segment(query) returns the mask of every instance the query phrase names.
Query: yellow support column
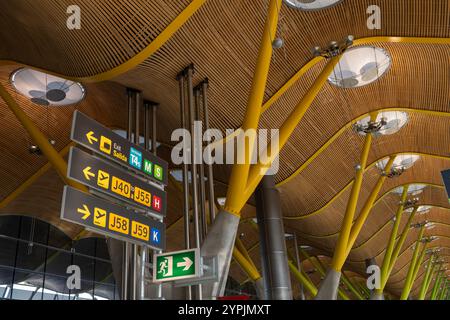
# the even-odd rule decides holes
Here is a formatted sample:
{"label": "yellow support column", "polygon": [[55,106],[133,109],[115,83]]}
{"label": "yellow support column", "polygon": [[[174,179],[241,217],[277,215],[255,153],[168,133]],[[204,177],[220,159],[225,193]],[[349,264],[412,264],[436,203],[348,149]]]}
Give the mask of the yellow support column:
{"label": "yellow support column", "polygon": [[394,248],[401,219],[404,207],[405,202],[408,194],[409,185],[404,185],[400,204],[396,213],[394,225],[392,230],[386,251],[383,261],[381,269],[381,287],[375,291],[377,296],[381,296],[383,292],[385,286],[389,277],[389,268],[392,255]]}
{"label": "yellow support column", "polygon": [[[401,295],[400,300],[405,300],[408,298],[411,286],[412,286],[414,272],[416,267],[416,265],[418,262],[419,252],[421,244],[422,237],[425,229],[423,224],[420,230],[419,234],[418,239],[416,242],[416,244],[413,255],[405,282],[403,290]],[[424,252],[425,248],[423,248]]]}
{"label": "yellow support column", "polygon": [[[257,130],[259,122],[269,69],[273,50],[272,43],[276,34],[280,9],[282,0],[271,0],[269,4],[268,16],[264,27],[263,36],[254,74],[251,90],[242,127],[243,132],[250,130]],[[243,199],[249,171],[256,135],[250,134],[248,140],[244,139],[244,143],[242,143],[240,152],[245,155],[245,163],[241,164],[234,164],[232,170],[224,210],[235,215],[239,216],[242,207],[248,199]]]}
{"label": "yellow support column", "polygon": [[[344,218],[339,235],[331,264],[331,266],[336,272],[340,272],[341,269],[345,262],[348,243],[354,217],[365,170],[367,165],[367,161],[372,141],[372,134],[366,134],[363,148],[358,169],[355,178],[347,205]],[[372,122],[376,119],[376,115],[371,115]]]}
{"label": "yellow support column", "polygon": [[295,266],[291,260],[289,260],[288,263],[290,269],[292,273],[295,277],[310,293],[313,298],[317,295],[317,289],[310,279],[309,279],[298,270]]}
{"label": "yellow support column", "polygon": [[63,157],[58,153],[45,136],[32,121],[20,107],[17,103],[2,85],[0,85],[0,95],[13,113],[26,130],[32,139],[47,158],[63,181],[64,183],[85,192],[88,189],[81,184],[67,178],[67,164]]}
{"label": "yellow support column", "polygon": [[353,224],[348,241],[346,253],[345,257],[347,258],[361,230],[371,210],[382,187],[387,177],[386,174],[390,172],[391,169],[396,156],[394,155],[389,158],[384,170],[385,174],[381,175],[378,180],[362,209],[358,217]]}
{"label": "yellow support column", "polygon": [[423,280],[422,283],[419,294],[418,299],[419,300],[424,300],[426,293],[427,289],[428,291],[429,280],[432,274],[434,268],[433,263],[434,259],[434,255],[433,254],[431,255],[426,268],[427,268],[427,270]]}
{"label": "yellow support column", "polygon": [[399,239],[397,241],[394,249],[390,259],[389,264],[387,275],[389,276],[391,273],[393,269],[399,254],[408,234],[411,227],[411,224],[414,218],[416,213],[417,213],[418,207],[416,206],[411,213]]}

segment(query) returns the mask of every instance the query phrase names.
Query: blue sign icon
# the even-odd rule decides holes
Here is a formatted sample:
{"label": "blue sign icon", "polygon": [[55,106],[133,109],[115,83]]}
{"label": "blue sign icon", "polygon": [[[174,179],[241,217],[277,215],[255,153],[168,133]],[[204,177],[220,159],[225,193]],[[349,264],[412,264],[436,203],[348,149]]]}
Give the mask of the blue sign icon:
{"label": "blue sign icon", "polygon": [[155,228],[151,228],[151,241],[156,244],[159,244],[160,240],[160,234],[159,230]]}
{"label": "blue sign icon", "polygon": [[140,170],[141,170],[142,162],[142,153],[132,147],[131,146],[130,151],[129,164],[134,167]]}

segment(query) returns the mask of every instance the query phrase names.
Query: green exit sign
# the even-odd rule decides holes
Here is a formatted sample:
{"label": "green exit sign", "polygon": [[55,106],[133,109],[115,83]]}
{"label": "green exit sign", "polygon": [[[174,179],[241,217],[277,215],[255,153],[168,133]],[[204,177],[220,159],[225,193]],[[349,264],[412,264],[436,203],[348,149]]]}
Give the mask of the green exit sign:
{"label": "green exit sign", "polygon": [[153,268],[153,276],[154,282],[172,281],[182,279],[199,277],[200,273],[200,255],[198,247],[197,249],[192,249],[167,253],[153,255],[155,256],[153,260],[155,264]]}

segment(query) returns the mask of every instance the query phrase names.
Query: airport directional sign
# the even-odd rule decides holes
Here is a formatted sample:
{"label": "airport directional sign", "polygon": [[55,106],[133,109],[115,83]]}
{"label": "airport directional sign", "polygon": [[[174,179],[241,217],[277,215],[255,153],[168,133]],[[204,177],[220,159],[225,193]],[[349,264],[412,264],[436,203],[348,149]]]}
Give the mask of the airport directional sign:
{"label": "airport directional sign", "polygon": [[71,140],[93,151],[119,163],[152,180],[163,185],[167,185],[168,181],[168,163],[141,147],[132,143],[94,120],[85,115],[77,110],[74,114],[71,135]]}
{"label": "airport directional sign", "polygon": [[447,170],[441,172],[441,173],[445,188],[446,188],[447,196],[450,204],[450,169]]}
{"label": "airport directional sign", "polygon": [[166,192],[157,187],[143,181],[130,172],[113,165],[102,159],[96,158],[77,148],[72,147],[70,151],[68,165],[68,177],[94,189],[148,211],[158,215],[165,216],[167,204],[166,201]]}
{"label": "airport directional sign", "polygon": [[114,238],[138,244],[143,244],[155,249],[161,250],[165,250],[165,225],[160,222],[141,214],[137,214],[133,211],[77,190],[69,186],[64,187],[60,219],[67,221],[83,226],[97,233],[102,234]]}
{"label": "airport directional sign", "polygon": [[195,278],[200,276],[200,252],[198,248],[186,250],[159,254],[155,254],[153,259],[156,263],[156,265],[153,269],[153,276],[154,282],[160,282],[171,281],[189,278]]}

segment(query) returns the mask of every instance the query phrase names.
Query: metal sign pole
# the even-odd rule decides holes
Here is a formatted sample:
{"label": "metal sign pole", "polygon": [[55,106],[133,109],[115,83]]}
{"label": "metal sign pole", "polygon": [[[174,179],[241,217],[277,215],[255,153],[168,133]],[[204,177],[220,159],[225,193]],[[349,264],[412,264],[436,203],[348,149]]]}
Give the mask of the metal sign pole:
{"label": "metal sign pole", "polygon": [[[192,197],[194,220],[195,244],[196,248],[200,248],[201,243],[200,238],[199,217],[198,206],[198,192],[196,160],[196,149],[195,120],[194,100],[193,95],[193,89],[192,78],[194,70],[193,65],[190,65],[187,70],[188,99],[189,116],[190,120],[191,134],[191,163]],[[201,300],[202,298],[202,289],[201,285],[197,285],[197,294],[196,299]]]}
{"label": "metal sign pole", "polygon": [[[188,151],[185,149],[183,149],[184,154],[183,155],[182,173],[183,189],[183,202],[184,224],[184,232],[185,248],[188,249],[190,248],[190,225],[189,202],[189,193],[188,170],[188,166],[185,155]],[[186,119],[185,96],[185,92],[184,71],[177,76],[179,83],[180,112],[181,122],[181,128],[186,130]],[[186,299],[191,300],[192,298],[192,287],[188,286],[186,289]],[[186,141],[186,135],[183,136],[183,141]]]}

